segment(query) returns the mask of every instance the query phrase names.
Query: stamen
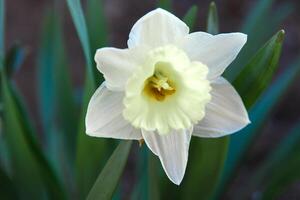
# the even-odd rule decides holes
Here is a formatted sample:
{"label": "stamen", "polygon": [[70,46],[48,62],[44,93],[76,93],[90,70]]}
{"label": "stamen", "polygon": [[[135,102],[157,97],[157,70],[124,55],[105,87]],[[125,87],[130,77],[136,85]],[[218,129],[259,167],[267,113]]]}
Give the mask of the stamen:
{"label": "stamen", "polygon": [[156,70],[153,76],[147,79],[145,88],[144,89],[149,96],[153,97],[158,101],[162,101],[164,100],[166,96],[173,95],[171,94],[175,93],[175,87],[172,86],[171,82],[168,77],[161,73],[160,71]]}

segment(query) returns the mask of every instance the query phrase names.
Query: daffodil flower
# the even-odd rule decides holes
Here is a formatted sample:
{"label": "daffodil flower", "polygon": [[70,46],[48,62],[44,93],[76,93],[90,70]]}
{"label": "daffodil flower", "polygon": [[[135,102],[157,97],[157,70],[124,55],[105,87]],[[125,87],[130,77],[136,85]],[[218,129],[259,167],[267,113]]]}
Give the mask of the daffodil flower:
{"label": "daffodil flower", "polygon": [[174,15],[162,9],[157,9],[148,13],[136,22],[130,32],[127,49],[107,48],[98,49],[95,56],[98,70],[104,75],[105,81],[96,91],[92,97],[89,104],[86,117],[86,131],[89,136],[136,140],[144,140],[149,149],[158,156],[167,175],[172,182],[179,185],[183,179],[188,159],[188,153],[191,136],[204,137],[219,137],[233,133],[245,127],[249,122],[248,114],[239,95],[228,81],[220,76],[229,64],[233,61],[247,40],[247,35],[240,33],[233,33],[214,35],[203,32],[190,33],[187,25]]}

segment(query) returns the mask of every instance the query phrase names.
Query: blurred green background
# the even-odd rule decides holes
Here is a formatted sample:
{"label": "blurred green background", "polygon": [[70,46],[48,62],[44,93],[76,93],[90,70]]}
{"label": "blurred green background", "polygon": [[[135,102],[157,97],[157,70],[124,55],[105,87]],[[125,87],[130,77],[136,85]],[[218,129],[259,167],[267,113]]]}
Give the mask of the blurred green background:
{"label": "blurred green background", "polygon": [[[89,194],[89,199],[110,199],[113,194],[113,199],[296,199],[300,199],[300,75],[300,16],[298,12],[300,8],[300,2],[295,0],[221,0],[214,3],[204,0],[167,1],[133,0],[85,0],[80,3],[76,0],[0,0],[0,31],[5,33],[4,41],[0,40],[1,81],[0,112],[0,199],[84,199]],[[136,20],[158,6],[164,7],[189,23],[193,31],[207,31],[212,33],[241,31],[249,35],[248,42],[238,58],[226,71],[225,77],[232,82],[241,95],[249,111],[252,124],[245,129],[231,136],[218,139],[201,139],[193,138],[187,170],[182,184],[178,187],[169,182],[162,170],[157,158],[150,154],[146,146],[139,147],[138,142],[119,144],[118,140],[90,138],[84,134],[84,113],[87,100],[103,79],[96,70],[92,58],[96,49],[105,46],[125,48],[129,31]],[[5,23],[1,22],[3,13]],[[98,181],[94,183],[101,171]],[[130,150],[127,164],[126,159]],[[117,146],[115,153],[110,157]]]}

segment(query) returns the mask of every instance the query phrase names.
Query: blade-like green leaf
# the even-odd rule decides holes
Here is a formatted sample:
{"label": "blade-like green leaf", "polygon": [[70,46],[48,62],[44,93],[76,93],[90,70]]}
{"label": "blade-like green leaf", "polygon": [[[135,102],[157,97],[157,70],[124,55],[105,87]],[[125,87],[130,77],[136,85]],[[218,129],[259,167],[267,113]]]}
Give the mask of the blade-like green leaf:
{"label": "blade-like green leaf", "polygon": [[219,30],[218,14],[217,9],[215,2],[211,2],[209,8],[207,20],[207,32],[216,35],[214,34],[218,34]]}
{"label": "blade-like green leaf", "polygon": [[172,11],[172,0],[158,0],[157,8],[158,7],[159,7],[169,11]]}
{"label": "blade-like green leaf", "polygon": [[89,137],[85,133],[85,127],[84,120],[87,107],[89,100],[96,88],[95,81],[93,73],[94,69],[91,61],[91,55],[88,34],[84,17],[81,5],[79,0],[67,0],[70,11],[76,28],[85,53],[86,62],[88,66],[88,70],[85,81],[84,95],[83,100],[82,112],[80,116],[78,131],[77,143],[76,170],[76,175],[78,186],[78,195],[83,198],[88,192],[95,180],[100,168],[102,164],[101,160],[104,160],[103,154],[105,147],[106,142],[102,139]]}
{"label": "blade-like green leaf", "polygon": [[194,197],[201,199],[210,199],[214,193],[218,184],[223,168],[227,153],[229,137],[217,138],[207,139],[209,138],[198,138],[194,137],[191,146],[189,160],[190,165],[188,166],[183,184],[182,199],[191,199]]}
{"label": "blade-like green leaf", "polygon": [[[54,20],[51,13],[50,15],[48,12],[43,24],[44,24],[42,32],[42,36],[40,49],[38,57],[37,66],[37,76],[39,100],[40,111],[41,119],[44,131],[45,132],[49,131],[53,125],[54,114],[55,110],[54,98],[55,94],[54,89],[54,78],[57,74],[53,73],[53,68],[57,65],[61,65],[61,61],[59,56],[61,52],[61,45],[58,41],[56,28],[54,25]],[[47,134],[46,136],[50,137],[54,136],[52,135]],[[47,138],[48,142],[51,139]]]}
{"label": "blade-like green leaf", "polygon": [[[65,56],[65,49],[63,43],[61,25],[59,16],[52,11],[52,12],[47,13],[45,20],[42,38],[42,44],[38,62],[39,70],[38,78],[39,84],[39,91],[41,103],[41,113],[45,131],[52,129],[52,126],[56,126],[56,128],[62,129],[65,134],[70,153],[75,151],[75,134],[76,128],[74,125],[77,121],[77,117],[73,114],[76,110],[73,95],[70,73],[67,67]],[[61,113],[65,113],[62,118]]]}
{"label": "blade-like green leaf", "polygon": [[195,5],[193,5],[187,12],[183,18],[183,20],[189,27],[191,31],[194,29],[197,17],[198,9],[199,8]]}
{"label": "blade-like green leaf", "polygon": [[52,10],[46,13],[42,32],[40,52],[39,53],[37,66],[38,89],[40,109],[40,114],[44,132],[46,139],[46,147],[48,156],[60,174],[59,177],[63,178],[66,185],[70,188],[74,184],[74,180],[68,180],[73,176],[71,173],[75,158],[76,138],[76,131],[77,127],[73,124],[77,124],[77,115],[73,114],[77,112],[76,109],[72,89],[70,73],[67,67],[65,56],[65,49],[63,44],[62,33],[59,15]]}
{"label": "blade-like green leaf", "polygon": [[[257,102],[253,108],[251,108],[249,113],[250,119],[256,119],[252,123],[238,133],[231,136],[231,140],[230,144],[228,157],[226,161],[222,181],[223,186],[230,178],[240,160],[253,140],[257,133],[264,124],[265,121],[270,113],[272,109],[279,101],[284,94],[284,93],[299,74],[300,72],[300,60],[291,66],[280,76],[277,79],[274,83]],[[224,191],[224,188],[220,189]]]}
{"label": "blade-like green leaf", "polygon": [[113,195],[113,193],[115,190],[117,186],[122,173],[127,161],[128,156],[131,148],[132,141],[121,141],[117,148],[116,149],[113,153],[103,169],[100,174],[90,192],[87,198],[89,200],[97,200],[99,199],[104,200],[108,200],[112,199]]}
{"label": "blade-like green leaf", "polygon": [[[89,31],[90,45],[92,54],[95,54],[96,50],[99,48],[106,46],[108,43],[107,28],[106,21],[104,13],[103,4],[103,0],[88,0],[87,3],[87,26]],[[104,80],[102,74],[97,71],[95,75],[96,81],[98,83],[102,83]]]}
{"label": "blade-like green leaf", "polygon": [[281,53],[281,49],[284,37],[284,32],[285,31],[281,30],[266,43],[255,55],[251,60],[244,68],[241,72],[238,77],[233,83],[233,84],[239,93],[243,98],[245,104],[248,108],[255,103],[256,100],[268,85],[272,79],[274,73],[278,65],[279,58]]}
{"label": "blade-like green leaf", "polygon": [[0,70],[1,68],[3,63],[4,57],[4,40],[5,34],[4,30],[5,26],[5,17],[4,19],[5,11],[5,0],[0,0]]}
{"label": "blade-like green leaf", "polygon": [[88,32],[83,12],[80,0],[67,0],[68,7],[70,11],[71,15],[77,31],[80,41],[82,45],[86,61],[88,78],[92,80],[92,88],[95,89],[96,84],[94,76],[94,70],[92,62],[92,58],[90,48],[90,41],[88,36]]}
{"label": "blade-like green leaf", "polygon": [[94,54],[98,48],[106,46],[108,42],[107,27],[103,6],[103,0],[88,0],[87,3],[87,26],[89,31],[90,45],[92,54]]}
{"label": "blade-like green leaf", "polygon": [[44,190],[44,182],[51,198],[64,199],[64,194],[61,185],[51,167],[42,152],[34,137],[33,131],[28,120],[28,117],[25,113],[24,107],[20,100],[20,98],[7,80],[5,73],[2,69],[1,72],[1,88],[4,110],[4,127],[6,139],[11,156],[12,166],[12,179],[18,186],[21,195],[25,195],[34,198],[41,198]]}

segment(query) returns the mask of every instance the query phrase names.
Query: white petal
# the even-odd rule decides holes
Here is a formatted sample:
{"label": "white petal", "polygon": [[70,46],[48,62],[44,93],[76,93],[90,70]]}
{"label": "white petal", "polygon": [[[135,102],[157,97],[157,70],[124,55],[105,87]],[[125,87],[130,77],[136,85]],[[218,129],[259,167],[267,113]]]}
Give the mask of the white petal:
{"label": "white petal", "polygon": [[92,97],[89,103],[87,111],[86,120],[86,133],[91,136],[100,137],[112,138],[125,139],[135,139],[137,140],[142,139],[140,130],[134,128],[124,119],[122,114],[123,108],[122,100],[124,96],[124,92],[113,92],[107,89],[103,83],[96,91]]}
{"label": "white petal", "polygon": [[127,49],[107,48],[98,49],[95,55],[95,62],[96,60],[98,70],[103,74],[106,81],[106,85],[110,90],[117,91],[123,91],[127,80],[131,75],[134,70],[139,64],[141,57],[141,52],[140,54],[141,49],[135,50],[137,49]]}
{"label": "white petal", "polygon": [[164,135],[157,134],[159,133],[142,130],[142,134],[145,141],[147,145],[151,150],[154,154],[158,155],[161,162],[164,170],[170,180],[174,183],[178,185],[180,184],[184,176],[187,163],[188,159],[188,153],[191,136],[192,128],[186,130],[177,130],[179,131],[174,130],[168,134]]}
{"label": "white petal", "polygon": [[221,75],[228,66],[236,57],[246,42],[247,40],[247,35],[240,33],[232,33],[213,35],[203,32],[195,32],[188,35],[183,39],[178,41],[178,45],[186,51],[189,56],[191,60],[199,61],[207,65],[209,69],[209,73],[208,77],[211,81]]}
{"label": "white petal", "polygon": [[198,124],[194,126],[194,131],[193,135],[201,137],[219,137],[233,133],[243,128],[250,123],[246,109],[243,104],[242,99],[236,91],[228,81],[221,77],[219,77],[216,81],[211,84],[212,88],[211,94],[213,99],[207,104],[205,116]]}
{"label": "white petal", "polygon": [[130,35],[129,33],[128,47],[131,48],[141,45],[147,45],[151,47],[155,47],[164,45],[173,42],[179,38],[185,36],[189,33],[189,29],[187,25],[182,21],[178,18],[172,14],[162,9],[158,8],[150,12],[141,18],[136,22],[131,30]]}

